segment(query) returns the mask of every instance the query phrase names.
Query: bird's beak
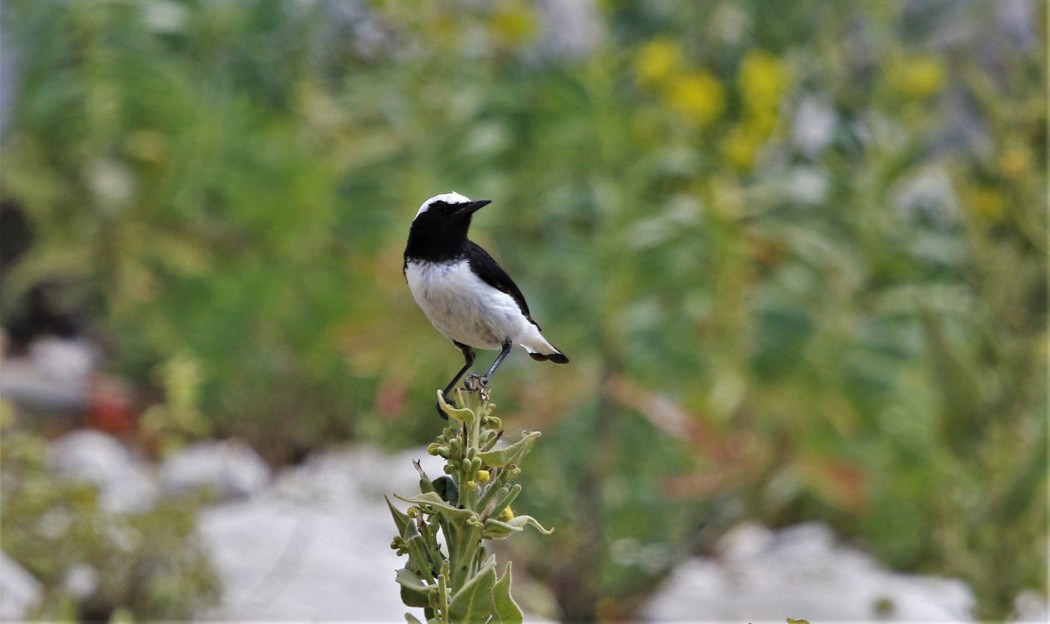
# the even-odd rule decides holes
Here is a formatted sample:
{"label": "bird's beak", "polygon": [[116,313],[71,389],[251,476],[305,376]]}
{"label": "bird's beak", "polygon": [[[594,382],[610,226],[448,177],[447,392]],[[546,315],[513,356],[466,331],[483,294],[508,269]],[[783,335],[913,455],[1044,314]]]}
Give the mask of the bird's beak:
{"label": "bird's beak", "polygon": [[456,212],[461,214],[470,215],[472,214],[481,208],[491,203],[491,200],[484,199],[486,200],[476,200],[466,204]]}

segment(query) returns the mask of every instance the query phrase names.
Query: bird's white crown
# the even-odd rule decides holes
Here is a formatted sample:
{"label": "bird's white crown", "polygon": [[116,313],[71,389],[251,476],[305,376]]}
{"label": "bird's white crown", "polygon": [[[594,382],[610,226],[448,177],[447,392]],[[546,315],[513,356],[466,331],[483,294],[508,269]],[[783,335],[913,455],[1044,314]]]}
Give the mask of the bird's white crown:
{"label": "bird's white crown", "polygon": [[422,204],[416,214],[417,219],[422,214],[428,210],[430,206],[438,202],[443,202],[450,205],[463,204],[470,203],[472,200],[454,191],[437,195],[430,198]]}

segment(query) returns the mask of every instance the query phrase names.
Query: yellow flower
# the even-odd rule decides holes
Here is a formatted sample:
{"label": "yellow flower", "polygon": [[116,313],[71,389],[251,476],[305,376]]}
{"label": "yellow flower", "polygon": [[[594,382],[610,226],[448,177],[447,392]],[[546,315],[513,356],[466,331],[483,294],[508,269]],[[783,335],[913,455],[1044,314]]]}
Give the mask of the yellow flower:
{"label": "yellow flower", "polygon": [[1032,158],[1030,153],[1023,145],[1015,144],[1005,149],[1000,156],[998,163],[1000,171],[1004,177],[1012,179],[1022,178],[1029,172],[1032,166]]}
{"label": "yellow flower", "polygon": [[514,6],[495,10],[490,16],[490,30],[495,40],[504,46],[512,46],[521,44],[531,39],[537,31],[537,20],[532,11],[525,6]]}
{"label": "yellow flower", "polygon": [[709,72],[699,70],[677,76],[667,87],[666,94],[667,102],[671,109],[684,118],[704,126],[711,124],[721,116],[725,108],[725,95],[723,85]]}
{"label": "yellow flower", "polygon": [[444,50],[454,47],[459,44],[463,30],[461,23],[453,13],[442,12],[424,19],[422,26],[424,41],[432,50]]}
{"label": "yellow flower", "polygon": [[979,187],[971,191],[969,205],[972,211],[980,216],[993,221],[997,221],[1002,218],[1005,210],[1005,199],[1001,193],[993,189],[985,187]]}
{"label": "yellow flower", "polygon": [[490,471],[483,469],[478,470],[477,476],[477,480],[483,483],[487,483],[490,479]]}
{"label": "yellow flower", "polygon": [[923,99],[933,95],[940,91],[945,80],[946,70],[942,60],[936,57],[927,55],[903,59],[892,66],[887,73],[887,79],[892,88],[907,97],[915,99]]}
{"label": "yellow flower", "polygon": [[757,154],[764,142],[765,136],[755,128],[747,125],[737,125],[732,128],[723,139],[721,145],[721,150],[726,161],[735,168],[745,170],[750,169],[753,165]]}
{"label": "yellow flower", "polygon": [[750,111],[746,117],[746,123],[753,133],[760,136],[764,139],[768,138],[772,133],[779,119],[779,111],[775,109],[760,110]]}
{"label": "yellow flower", "polygon": [[514,513],[511,507],[507,506],[500,512],[497,519],[503,522],[507,522],[514,518]]}
{"label": "yellow flower", "polygon": [[777,57],[760,50],[754,50],[747,53],[742,62],[738,77],[738,85],[746,108],[753,111],[769,111],[778,109],[782,98],[787,92],[791,83],[791,77],[787,67]]}
{"label": "yellow flower", "polygon": [[638,53],[634,61],[634,68],[637,82],[645,86],[652,86],[665,83],[673,75],[680,72],[682,65],[682,56],[680,47],[676,41],[666,38],[657,38],[644,45]]}

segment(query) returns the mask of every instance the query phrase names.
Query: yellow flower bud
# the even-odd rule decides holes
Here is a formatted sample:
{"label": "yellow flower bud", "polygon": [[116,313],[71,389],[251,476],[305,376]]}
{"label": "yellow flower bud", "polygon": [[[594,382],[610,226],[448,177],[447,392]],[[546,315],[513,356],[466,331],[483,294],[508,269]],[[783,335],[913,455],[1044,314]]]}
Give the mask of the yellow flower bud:
{"label": "yellow flower bud", "polygon": [[477,471],[477,480],[481,482],[481,483],[485,483],[489,482],[490,478],[490,471],[483,469]]}
{"label": "yellow flower bud", "polygon": [[503,522],[507,522],[514,518],[514,513],[511,507],[507,506],[499,513],[498,520]]}

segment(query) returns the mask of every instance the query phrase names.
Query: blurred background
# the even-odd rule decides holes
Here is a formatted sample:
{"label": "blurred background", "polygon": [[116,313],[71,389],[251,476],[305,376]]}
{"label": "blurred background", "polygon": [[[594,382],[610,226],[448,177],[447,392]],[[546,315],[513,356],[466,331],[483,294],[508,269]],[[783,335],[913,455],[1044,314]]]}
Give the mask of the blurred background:
{"label": "blurred background", "polygon": [[[139,620],[197,617],[223,600],[223,567],[195,527],[221,504],[242,504],[281,475],[334,452],[349,454],[347,482],[370,482],[373,504],[414,474],[409,463],[381,459],[424,444],[440,431],[432,396],[461,365],[461,355],[426,322],[403,283],[401,254],[411,219],[423,199],[452,190],[494,203],[476,216],[472,233],[517,280],[548,337],[573,359],[569,367],[540,366],[516,351],[494,380],[494,399],[507,430],[538,429],[545,435],[525,466],[518,508],[557,528],[554,535],[525,534],[506,543],[536,613],[568,621],[638,617],[683,561],[717,554],[720,539],[742,525],[770,530],[813,521],[891,570],[960,579],[972,597],[966,618],[1018,618],[1018,596],[1044,602],[1047,579],[1047,195],[1046,4],[1037,0],[763,1],[492,0],[412,1],[2,0],[0,323],[4,330],[2,445],[3,560],[26,577],[25,617]],[[394,565],[369,570],[396,603]],[[187,450],[205,457],[210,448],[222,459],[193,469]],[[385,550],[394,531],[357,535]],[[347,551],[342,566],[366,565]],[[5,610],[21,594],[7,586]]]}

